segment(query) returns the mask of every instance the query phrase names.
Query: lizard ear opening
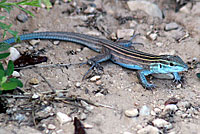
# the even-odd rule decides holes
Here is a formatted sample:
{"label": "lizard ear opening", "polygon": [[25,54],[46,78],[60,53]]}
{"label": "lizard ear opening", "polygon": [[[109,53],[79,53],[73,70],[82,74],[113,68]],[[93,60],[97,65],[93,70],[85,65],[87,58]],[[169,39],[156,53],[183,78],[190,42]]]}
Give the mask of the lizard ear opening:
{"label": "lizard ear opening", "polygon": [[162,66],[163,65],[159,64],[159,67],[162,68]]}

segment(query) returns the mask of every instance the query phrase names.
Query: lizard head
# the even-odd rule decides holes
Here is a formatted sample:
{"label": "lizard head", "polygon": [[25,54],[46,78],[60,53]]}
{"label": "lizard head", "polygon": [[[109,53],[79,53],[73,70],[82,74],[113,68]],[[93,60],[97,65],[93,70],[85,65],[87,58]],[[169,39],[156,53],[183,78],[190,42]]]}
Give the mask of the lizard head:
{"label": "lizard head", "polygon": [[188,70],[188,68],[187,64],[184,63],[182,59],[178,56],[168,55],[161,55],[161,59],[159,59],[159,62],[151,63],[150,66],[150,70],[154,72],[155,73],[168,73],[179,72]]}

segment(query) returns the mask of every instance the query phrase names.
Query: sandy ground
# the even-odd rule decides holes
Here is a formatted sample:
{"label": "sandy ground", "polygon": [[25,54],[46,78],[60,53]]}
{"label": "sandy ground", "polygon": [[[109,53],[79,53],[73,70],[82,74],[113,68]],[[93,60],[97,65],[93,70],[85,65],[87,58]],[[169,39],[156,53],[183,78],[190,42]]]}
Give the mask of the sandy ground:
{"label": "sandy ground", "polygon": [[[23,90],[28,93],[41,93],[52,90],[39,74],[46,78],[53,88],[59,90],[66,90],[65,96],[77,96],[95,103],[103,104],[112,108],[98,107],[93,106],[91,112],[86,112],[85,110],[73,107],[61,102],[46,102],[52,108],[51,113],[61,112],[73,117],[78,116],[81,120],[81,116],[86,116],[81,122],[92,125],[92,129],[86,129],[87,134],[134,134],[147,125],[152,125],[152,120],[159,117],[171,123],[173,127],[166,131],[163,127],[158,129],[162,133],[187,134],[191,133],[196,134],[200,134],[199,128],[200,124],[200,88],[199,86],[200,82],[196,76],[196,72],[200,72],[200,68],[189,69],[189,70],[180,74],[184,77],[184,82],[181,87],[176,85],[170,80],[150,79],[158,87],[150,91],[145,89],[140,85],[135,72],[121,67],[109,61],[101,64],[104,68],[104,72],[101,76],[101,79],[96,82],[92,82],[88,79],[81,81],[82,77],[89,68],[87,65],[79,66],[75,65],[68,68],[39,68],[20,70],[21,78],[24,84]],[[34,18],[29,17],[28,22],[22,23],[16,20],[16,16],[22,12],[17,9],[12,10],[10,15],[6,20],[7,23],[14,23],[12,28],[21,34],[25,32],[27,33],[35,31],[68,31],[96,35],[103,38],[109,38],[120,29],[134,29],[136,33],[141,33],[134,41],[144,43],[144,46],[136,46],[136,49],[155,54],[175,54],[180,56],[186,63],[192,61],[193,59],[200,60],[200,47],[199,43],[200,25],[200,9],[196,6],[200,3],[194,3],[189,10],[189,13],[179,11],[174,13],[174,7],[166,2],[156,1],[159,8],[164,12],[165,18],[161,19],[153,17],[142,11],[130,11],[125,1],[119,1],[105,0],[102,4],[101,0],[95,0],[94,2],[97,6],[95,9],[96,15],[91,15],[85,14],[84,11],[77,12],[73,11],[69,14],[70,10],[73,9],[73,2],[67,3],[55,4],[50,11],[43,9],[28,8],[35,14]],[[83,62],[98,54],[91,50],[82,46],[73,43],[65,42],[61,42],[57,45],[53,45],[52,41],[40,41],[39,45],[33,46],[34,50],[45,50],[43,54],[48,57],[48,62],[42,64],[55,64],[60,63],[71,64]],[[74,128],[73,121],[61,125],[54,115],[50,117],[42,120],[35,126],[25,122],[8,121],[13,116],[6,113],[0,113],[2,132],[21,134],[25,132],[35,134],[43,133],[70,134],[74,133]],[[175,97],[180,102],[189,102],[196,113],[189,117],[185,117],[175,114],[171,117],[161,116],[161,114],[155,115],[153,113],[154,109],[165,107],[164,103],[169,99]],[[129,118],[123,113],[128,109],[134,108],[141,110],[142,106],[147,106],[151,113],[145,116],[139,114],[137,117]],[[165,32],[164,28],[169,22],[174,22],[178,24],[178,29]],[[30,51],[30,46],[28,42],[23,42],[18,48],[21,53]],[[80,9],[84,7],[84,3],[87,5],[93,2],[85,1],[76,1],[76,8]],[[157,34],[157,39],[152,41],[146,36],[149,31]],[[30,78],[37,78],[40,82],[35,86],[29,84]],[[18,99],[11,99],[13,107],[19,105]],[[132,16],[132,20],[124,19],[126,23],[120,24],[122,20],[117,18],[124,18]],[[187,34],[190,35],[178,42],[177,38],[182,37]],[[47,126],[52,123],[56,128],[52,130]],[[46,130],[39,130],[39,126],[43,126]],[[72,50],[76,54],[71,54]],[[7,15],[4,11],[2,14]],[[22,99],[19,103],[23,103]],[[128,40],[130,37],[126,37]]]}

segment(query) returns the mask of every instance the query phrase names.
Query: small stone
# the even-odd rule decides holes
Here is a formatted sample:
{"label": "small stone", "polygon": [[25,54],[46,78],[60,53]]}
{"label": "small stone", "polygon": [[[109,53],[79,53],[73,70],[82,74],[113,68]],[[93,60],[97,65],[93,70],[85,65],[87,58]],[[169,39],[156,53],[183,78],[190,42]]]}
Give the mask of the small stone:
{"label": "small stone", "polygon": [[56,115],[57,119],[60,123],[62,125],[68,122],[71,122],[72,120],[72,118],[65,114],[64,113],[58,112]]}
{"label": "small stone", "polygon": [[30,84],[35,85],[39,84],[39,80],[36,78],[32,78],[29,82]]}
{"label": "small stone", "polygon": [[140,109],[140,115],[142,116],[146,116],[150,115],[150,109],[145,105],[141,107],[143,108]]}
{"label": "small stone", "polygon": [[14,77],[18,77],[16,78],[20,77],[20,73],[16,71],[13,71],[12,76]]}
{"label": "small stone", "polygon": [[84,13],[89,14],[94,12],[95,11],[95,7],[90,6],[89,5],[85,11],[84,9]]}
{"label": "small stone", "polygon": [[135,31],[133,30],[135,29],[119,29],[121,30],[117,30],[117,37],[120,38],[129,37],[133,36]]}
{"label": "small stone", "polygon": [[96,80],[96,85],[101,85],[102,83],[101,79],[100,81],[99,79],[97,82]]}
{"label": "small stone", "polygon": [[178,89],[180,89],[182,85],[181,84],[180,82],[176,87]]}
{"label": "small stone", "polygon": [[80,116],[80,120],[85,120],[87,118],[87,114],[83,113],[81,113]]}
{"label": "small stone", "polygon": [[8,58],[10,60],[15,61],[16,60],[21,56],[19,52],[16,48],[12,47],[10,47],[9,50],[10,54]]}
{"label": "small stone", "polygon": [[48,129],[52,130],[56,129],[56,126],[52,124],[49,124],[48,127]]}
{"label": "small stone", "polygon": [[155,116],[156,115],[155,111],[151,110],[151,115]]}
{"label": "small stone", "polygon": [[92,125],[85,123],[83,123],[84,128],[88,129],[92,129],[94,127]]}
{"label": "small stone", "polygon": [[186,108],[187,109],[191,107],[191,103],[187,101],[183,101],[185,102],[178,102],[177,106],[180,108]]}
{"label": "small stone", "polygon": [[158,128],[157,128],[149,125],[137,131],[137,134],[160,134],[160,130],[159,132]]}
{"label": "small stone", "polygon": [[78,58],[80,59],[78,60],[83,61],[83,58],[81,57]]}
{"label": "small stone", "polygon": [[152,76],[158,79],[165,79],[170,80],[174,79],[174,78],[173,74],[169,73],[165,74],[152,74]]}
{"label": "small stone", "polygon": [[159,108],[154,108],[154,112],[157,114],[161,113],[163,111]]}
{"label": "small stone", "polygon": [[17,15],[17,20],[23,23],[24,23],[28,20],[28,16],[25,14],[21,14]]}
{"label": "small stone", "polygon": [[190,13],[192,7],[192,4],[193,3],[189,2],[187,4],[179,9],[179,13],[180,12],[187,14],[191,14]]}
{"label": "small stone", "polygon": [[129,25],[131,28],[135,28],[138,23],[137,22],[133,20],[134,21],[130,21]]}
{"label": "small stone", "polygon": [[54,46],[55,45],[57,45],[61,42],[59,41],[53,41]]}
{"label": "small stone", "polygon": [[14,118],[16,120],[19,122],[25,121],[26,117],[24,114],[16,114]]}
{"label": "small stone", "polygon": [[158,42],[155,44],[159,47],[163,46],[163,43],[162,42]]}
{"label": "small stone", "polygon": [[102,77],[98,76],[92,76],[94,77],[90,78],[90,81],[94,82],[100,79]]}
{"label": "small stone", "polygon": [[172,124],[162,119],[156,118],[158,119],[155,119],[152,121],[153,125],[157,127],[158,128],[164,128],[168,130],[172,128]]}
{"label": "small stone", "polygon": [[167,112],[172,112],[173,111],[174,112],[178,110],[177,106],[174,104],[169,104],[165,106],[164,111]]}
{"label": "small stone", "polygon": [[155,33],[151,33],[149,36],[150,39],[154,41],[155,40],[157,39],[157,34]]}
{"label": "small stone", "polygon": [[131,108],[133,109],[129,109],[125,111],[125,115],[128,117],[135,117],[139,115],[139,113],[138,109],[137,109]]}
{"label": "small stone", "polygon": [[163,18],[163,16],[162,12],[157,5],[151,2],[144,0],[137,0],[133,1],[129,1],[127,2],[128,6],[131,11],[140,10],[141,10],[145,12],[149,15],[155,17],[157,17],[161,19]]}
{"label": "small stone", "polygon": [[177,28],[179,27],[177,23],[173,22],[172,22],[168,24],[166,24],[165,29],[167,31],[179,29]]}
{"label": "small stone", "polygon": [[80,88],[81,84],[80,82],[77,82],[75,86],[78,88]]}
{"label": "small stone", "polygon": [[75,50],[77,51],[75,52],[81,52],[81,49],[79,48]]}
{"label": "small stone", "polygon": [[40,97],[37,93],[35,93],[32,95],[32,99],[36,99]]}
{"label": "small stone", "polygon": [[33,46],[39,43],[40,43],[40,39],[36,40],[32,40],[28,42]]}

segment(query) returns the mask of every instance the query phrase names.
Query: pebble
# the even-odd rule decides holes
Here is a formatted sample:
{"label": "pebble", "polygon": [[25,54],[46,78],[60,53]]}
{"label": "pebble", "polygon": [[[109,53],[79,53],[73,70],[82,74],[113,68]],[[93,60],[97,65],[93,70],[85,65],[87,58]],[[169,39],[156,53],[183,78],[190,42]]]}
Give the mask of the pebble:
{"label": "pebble", "polygon": [[87,114],[86,114],[82,112],[80,115],[80,120],[85,120],[87,118]]}
{"label": "pebble", "polygon": [[128,37],[133,36],[135,31],[133,30],[135,29],[120,29],[118,30],[117,31],[117,37],[120,38]]}
{"label": "pebble", "polygon": [[92,129],[94,127],[92,125],[85,123],[83,123],[84,128],[88,129]]}
{"label": "pebble", "polygon": [[149,36],[150,39],[154,41],[155,40],[156,40],[158,35],[155,33],[151,33]]}
{"label": "pebble", "polygon": [[32,78],[29,82],[30,84],[35,85],[39,84],[39,80],[36,78]]}
{"label": "pebble", "polygon": [[55,45],[57,45],[61,42],[59,41],[53,41],[54,46]]}
{"label": "pebble", "polygon": [[28,16],[25,14],[21,14],[17,15],[17,20],[23,23],[24,23],[28,20]]}
{"label": "pebble", "polygon": [[89,5],[85,11],[84,9],[84,13],[89,14],[94,12],[95,11],[95,7],[90,6]]}
{"label": "pebble", "polygon": [[134,28],[136,27],[138,23],[137,22],[133,20],[134,21],[130,21],[129,23],[129,27]]}
{"label": "pebble", "polygon": [[173,74],[169,73],[165,74],[152,74],[153,77],[160,79],[165,79],[170,80],[174,79],[174,78]]}
{"label": "pebble", "polygon": [[52,130],[56,129],[56,126],[52,124],[49,124],[48,127],[48,129]]}
{"label": "pebble", "polygon": [[156,118],[158,119],[155,119],[152,121],[153,125],[157,127],[158,128],[164,128],[168,130],[172,128],[173,127],[172,124],[162,119]]}
{"label": "pebble", "polygon": [[181,109],[186,108],[187,109],[191,107],[191,103],[187,101],[182,101],[184,102],[178,102],[177,106]]}
{"label": "pebble", "polygon": [[161,113],[163,111],[159,108],[154,108],[154,112],[157,114]]}
{"label": "pebble", "polygon": [[32,95],[32,99],[36,99],[40,97],[37,93],[35,93]]}
{"label": "pebble", "polygon": [[181,84],[180,82],[176,87],[178,89],[180,89],[182,85]]}
{"label": "pebble", "polygon": [[168,24],[166,24],[165,29],[167,31],[179,29],[177,28],[179,27],[177,23],[173,22],[172,22]]}
{"label": "pebble", "polygon": [[158,42],[155,44],[159,47],[163,46],[163,43],[162,42]]}
{"label": "pebble", "polygon": [[178,107],[174,104],[169,104],[165,106],[164,111],[167,112],[174,112],[178,110]]}
{"label": "pebble", "polygon": [[89,81],[94,82],[100,79],[102,77],[100,76],[93,76],[93,77],[89,79],[91,80]]}
{"label": "pebble", "polygon": [[74,85],[78,88],[80,88],[81,84],[82,83],[78,82]]}
{"label": "pebble", "polygon": [[138,109],[133,108],[131,109],[126,110],[124,114],[128,117],[135,117],[139,115],[139,113]]}
{"label": "pebble", "polygon": [[155,127],[149,125],[137,131],[137,134],[160,134],[159,129]]}
{"label": "pebble", "polygon": [[187,4],[179,9],[179,13],[180,12],[187,14],[191,14],[190,13],[192,7],[192,3],[188,2]]}
{"label": "pebble", "polygon": [[145,116],[150,115],[150,109],[145,105],[141,107],[143,108],[140,109],[140,114],[141,116]]}
{"label": "pebble", "polygon": [[102,83],[101,79],[100,81],[99,79],[97,82],[96,80],[96,85],[101,85]]}
{"label": "pebble", "polygon": [[157,5],[151,2],[144,0],[137,0],[133,1],[129,1],[127,2],[128,6],[131,11],[140,10],[141,10],[145,12],[149,15],[155,17],[157,17],[161,19],[163,18],[163,16],[162,12]]}
{"label": "pebble", "polygon": [[16,78],[20,77],[20,73],[16,71],[13,71],[12,76],[14,77],[18,77]]}
{"label": "pebble", "polygon": [[33,46],[39,43],[40,43],[40,39],[36,40],[32,40],[28,42]]}
{"label": "pebble", "polygon": [[78,48],[77,47],[76,52],[81,52],[81,50],[82,49]]}
{"label": "pebble", "polygon": [[10,60],[15,61],[16,60],[21,56],[19,52],[16,48],[12,47],[10,47],[9,50],[10,54],[8,58]]}
{"label": "pebble", "polygon": [[71,122],[72,120],[72,118],[65,114],[61,112],[58,112],[56,115],[57,119],[60,123],[61,125],[67,123],[67,122]]}

